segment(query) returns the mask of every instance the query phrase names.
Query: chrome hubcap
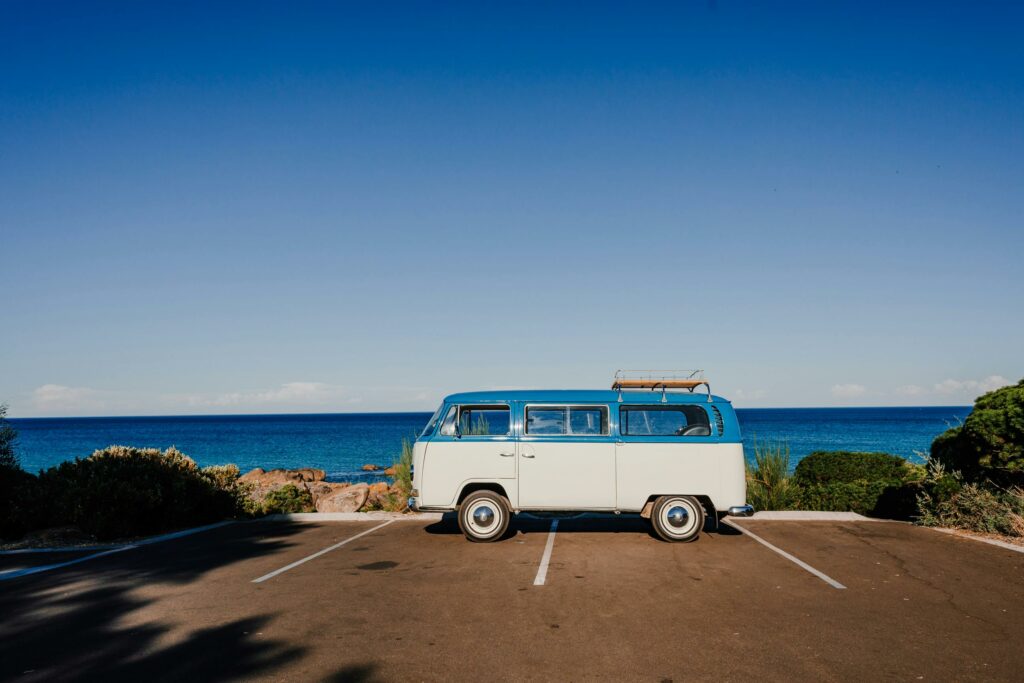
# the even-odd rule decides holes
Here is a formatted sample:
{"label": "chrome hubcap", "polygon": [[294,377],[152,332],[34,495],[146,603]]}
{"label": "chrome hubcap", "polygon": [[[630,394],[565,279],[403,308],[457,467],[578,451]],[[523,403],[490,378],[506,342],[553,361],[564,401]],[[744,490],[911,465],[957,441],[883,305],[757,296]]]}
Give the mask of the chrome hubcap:
{"label": "chrome hubcap", "polygon": [[672,526],[676,528],[682,528],[687,524],[690,516],[688,511],[683,506],[674,506],[667,511],[667,522]]}
{"label": "chrome hubcap", "polygon": [[472,514],[474,523],[478,526],[483,527],[488,527],[493,523],[495,518],[494,512],[490,507],[483,505],[474,510]]}

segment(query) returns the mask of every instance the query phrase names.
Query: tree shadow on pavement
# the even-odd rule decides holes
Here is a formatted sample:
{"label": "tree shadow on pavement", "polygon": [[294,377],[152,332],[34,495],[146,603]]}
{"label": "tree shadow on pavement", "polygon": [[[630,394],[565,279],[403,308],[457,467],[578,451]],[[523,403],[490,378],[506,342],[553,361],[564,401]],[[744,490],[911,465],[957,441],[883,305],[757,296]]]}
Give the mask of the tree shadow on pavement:
{"label": "tree shadow on pavement", "polygon": [[275,618],[273,614],[248,615],[244,618],[216,622],[216,615],[206,615],[204,626],[182,634],[180,624],[148,618],[138,611],[174,597],[146,598],[139,595],[141,588],[184,586],[194,591],[194,584],[207,572],[292,546],[286,539],[303,528],[298,524],[240,523],[174,541],[137,548],[70,567],[0,583],[0,680],[40,681],[98,679],[146,681],[175,680],[245,679],[273,674],[274,670],[300,657],[306,648],[257,635]]}

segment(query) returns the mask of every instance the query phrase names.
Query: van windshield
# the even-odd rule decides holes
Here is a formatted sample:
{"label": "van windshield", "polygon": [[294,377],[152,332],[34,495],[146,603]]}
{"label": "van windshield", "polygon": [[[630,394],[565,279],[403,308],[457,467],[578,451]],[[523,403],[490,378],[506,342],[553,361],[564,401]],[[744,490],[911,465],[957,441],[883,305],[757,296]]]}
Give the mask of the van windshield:
{"label": "van windshield", "polygon": [[426,437],[432,434],[441,416],[444,405],[442,402],[435,412],[420,435],[422,437]]}

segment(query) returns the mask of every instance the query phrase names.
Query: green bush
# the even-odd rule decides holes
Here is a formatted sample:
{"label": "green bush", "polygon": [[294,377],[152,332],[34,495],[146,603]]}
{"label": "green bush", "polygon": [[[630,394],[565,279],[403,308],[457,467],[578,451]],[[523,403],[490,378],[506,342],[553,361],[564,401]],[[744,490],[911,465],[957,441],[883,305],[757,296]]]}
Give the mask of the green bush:
{"label": "green bush", "polygon": [[37,478],[17,468],[0,467],[0,538],[7,539],[18,538],[34,527],[34,510],[37,497]]}
{"label": "green bush", "polygon": [[26,503],[34,494],[35,478],[21,469],[15,450],[18,434],[6,419],[7,406],[0,403],[0,538],[11,538],[20,536],[28,529],[30,518],[26,511]]}
{"label": "green bush", "polygon": [[218,488],[228,490],[235,486],[240,475],[240,471],[237,465],[231,464],[219,465],[208,466],[201,469],[200,473]]}
{"label": "green bush", "polygon": [[413,442],[407,439],[403,439],[400,456],[394,464],[393,487],[403,496],[407,499],[412,490],[413,443]]}
{"label": "green bush", "polygon": [[754,445],[755,458],[753,464],[746,462],[747,502],[757,510],[786,510],[795,508],[798,498],[799,492],[789,474],[790,449],[785,442],[771,443],[762,443],[755,440]]}
{"label": "green bush", "polygon": [[912,472],[908,470],[909,463],[901,457],[885,453],[838,451],[814,451],[798,463],[794,473],[795,481],[802,486],[821,484],[864,482],[901,482]]}
{"label": "green bush", "polygon": [[164,451],[117,446],[111,446],[86,458],[65,462],[40,473],[35,498],[36,527],[47,527],[72,525],[101,539],[141,536],[208,523],[236,515],[240,508],[240,502],[232,490],[219,487],[211,477],[203,474],[194,461],[173,448]]}
{"label": "green bush", "polygon": [[1015,385],[1001,388],[985,394],[976,400],[972,412],[961,425],[951,428],[934,440],[931,449],[931,456],[951,471],[960,471],[971,481],[993,478],[1005,483],[1010,482],[1021,483],[1024,479],[1024,378]]}
{"label": "green bush", "polygon": [[867,481],[861,480],[852,482],[835,482],[827,484],[817,484],[803,485],[799,487],[798,501],[799,509],[829,511],[851,511],[866,515],[874,514],[878,501],[887,490],[899,486],[888,481]]}
{"label": "green bush", "polygon": [[7,420],[6,417],[8,406],[5,404],[0,404],[0,469],[20,470],[20,464],[15,451],[15,447],[17,442],[17,433]]}
{"label": "green bush", "polygon": [[271,491],[265,497],[263,503],[263,513],[268,514],[275,514],[309,512],[314,511],[312,497],[309,491],[305,489],[300,489],[293,484],[288,484]]}
{"label": "green bush", "polygon": [[836,451],[818,451],[810,454],[798,463],[794,475],[794,481],[799,488],[799,508],[808,510],[851,511],[866,515],[905,519],[913,517],[916,512],[916,489],[912,483],[925,478],[924,469],[894,455],[883,453]]}

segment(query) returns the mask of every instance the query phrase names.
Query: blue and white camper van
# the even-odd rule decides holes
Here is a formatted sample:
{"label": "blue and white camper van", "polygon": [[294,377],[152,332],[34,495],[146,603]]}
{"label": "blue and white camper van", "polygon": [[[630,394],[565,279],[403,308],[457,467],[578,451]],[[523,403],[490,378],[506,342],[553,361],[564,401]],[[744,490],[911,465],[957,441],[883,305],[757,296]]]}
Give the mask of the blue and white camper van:
{"label": "blue and white camper van", "polygon": [[[749,515],[754,511],[746,503],[744,460],[737,417],[729,401],[714,395],[700,373],[636,373],[619,371],[611,390],[535,390],[469,392],[447,395],[414,446],[412,509],[424,511],[458,511],[459,526],[468,539],[480,543],[504,538],[512,515],[524,511],[587,511],[639,513],[650,521],[657,536],[667,541],[693,541],[700,533],[706,516]],[[707,394],[693,391],[706,386]]]}

